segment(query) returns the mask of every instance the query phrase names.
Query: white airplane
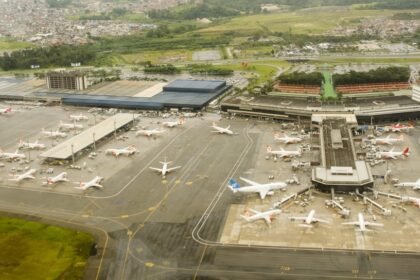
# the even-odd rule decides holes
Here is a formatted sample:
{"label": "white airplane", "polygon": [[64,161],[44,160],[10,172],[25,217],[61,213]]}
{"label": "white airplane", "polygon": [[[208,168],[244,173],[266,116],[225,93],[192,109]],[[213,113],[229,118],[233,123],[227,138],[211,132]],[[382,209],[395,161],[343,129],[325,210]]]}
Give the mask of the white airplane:
{"label": "white airplane", "polygon": [[403,151],[399,152],[394,152],[394,148],[393,148],[389,151],[385,152],[383,151],[377,152],[377,155],[382,158],[389,159],[396,159],[401,157],[404,158],[409,156],[409,149],[407,146]]}
{"label": "white airplane", "polygon": [[26,173],[18,175],[14,175],[14,177],[8,180],[13,181],[19,182],[25,179],[34,179],[36,178],[32,175],[36,172],[36,169],[31,169],[26,172]]}
{"label": "white airplane", "polygon": [[283,189],[287,187],[287,184],[283,182],[275,182],[264,184],[260,184],[251,180],[240,177],[241,180],[251,185],[242,187],[241,188],[240,184],[233,179],[229,179],[228,186],[234,193],[238,192],[249,193],[259,193],[261,199],[263,199],[268,195],[273,195],[275,190],[279,189]]}
{"label": "white airplane", "polygon": [[391,135],[386,136],[388,137],[376,138],[371,140],[372,144],[387,145],[393,145],[397,143],[403,142],[404,138],[403,139],[403,135],[399,135],[401,136],[398,138],[391,138]]}
{"label": "white airplane", "polygon": [[341,225],[356,225],[360,228],[355,230],[357,231],[364,232],[369,231],[373,231],[371,230],[366,228],[366,226],[377,226],[381,227],[384,225],[380,223],[378,223],[366,222],[362,213],[359,213],[358,216],[358,221],[341,223],[343,224]]}
{"label": "white airplane", "polygon": [[185,123],[185,119],[183,118],[181,118],[177,121],[172,121],[162,122],[163,126],[170,128],[177,127],[175,126],[183,125]]}
{"label": "white airplane", "polygon": [[124,155],[129,156],[134,154],[138,151],[137,150],[136,148],[132,146],[130,146],[123,148],[119,149],[115,148],[108,149],[104,152],[107,154],[111,154],[117,157],[120,155]]}
{"label": "white airplane", "polygon": [[54,177],[48,177],[46,182],[43,184],[47,184],[49,185],[54,184],[60,182],[67,182],[69,181],[67,177],[67,173],[65,172],[63,172]]}
{"label": "white airplane", "polygon": [[43,127],[41,133],[45,135],[46,135],[46,137],[52,138],[56,138],[60,137],[63,138],[67,137],[67,134],[64,132],[60,132],[59,130],[53,131],[46,131]]}
{"label": "white airplane", "polygon": [[96,177],[91,180],[87,182],[80,182],[80,184],[78,187],[74,187],[77,188],[75,189],[86,190],[90,188],[95,188],[102,189],[103,187],[100,183],[103,179],[103,177],[96,176]]}
{"label": "white airplane", "polygon": [[18,145],[18,148],[21,149],[44,149],[47,147],[44,144],[40,143],[38,143],[38,140],[32,143],[30,142],[25,142],[22,140],[21,139]]}
{"label": "white airplane", "polygon": [[159,162],[163,165],[162,168],[148,167],[152,170],[154,170],[158,172],[163,176],[161,177],[165,177],[166,174],[172,171],[180,168],[182,166],[171,167],[173,168],[168,168],[168,165],[172,163],[170,162],[166,162],[166,160],[163,162]]}
{"label": "white airplane", "polygon": [[294,143],[298,143],[303,141],[303,139],[299,137],[288,136],[286,133],[282,138],[279,134],[275,134],[274,137],[277,140],[281,141],[285,144]]}
{"label": "white airplane", "polygon": [[403,196],[402,198],[402,202],[410,202],[414,203],[417,207],[420,207],[420,198],[408,196]]}
{"label": "white airplane", "polygon": [[267,148],[267,154],[273,155],[273,156],[282,158],[285,157],[290,157],[301,156],[301,150],[299,149],[295,151],[284,150],[283,148],[280,148],[280,150],[274,151],[271,146],[268,145]]}
{"label": "white airplane", "polygon": [[386,126],[384,127],[385,131],[400,132],[410,132],[408,131],[414,128],[412,125],[406,125],[398,123],[390,126]]}
{"label": "white airplane", "polygon": [[406,182],[398,183],[393,186],[398,187],[410,187],[414,189],[412,190],[416,190],[420,189],[420,179],[419,179],[415,182]]}
{"label": "white airplane", "polygon": [[249,209],[249,211],[253,213],[253,215],[242,215],[240,216],[248,222],[252,222],[260,219],[264,219],[268,226],[270,226],[272,221],[274,218],[274,216],[279,215],[282,211],[279,209],[267,210],[269,211],[261,212],[253,209]]}
{"label": "white airplane", "polygon": [[75,121],[77,122],[81,121],[88,120],[88,117],[80,113],[79,115],[70,115],[69,117],[70,119]]}
{"label": "white airplane", "polygon": [[5,115],[10,113],[12,112],[12,108],[10,107],[6,107],[8,108],[0,108],[0,113],[1,115]]}
{"label": "white airplane", "polygon": [[308,227],[312,227],[312,224],[318,222],[325,223],[329,224],[330,222],[326,220],[320,219],[315,217],[315,210],[311,210],[307,216],[303,216],[289,217],[289,219],[294,220],[300,220],[304,222],[299,226]]}
{"label": "white airplane", "polygon": [[230,130],[230,125],[225,128],[224,128],[217,126],[213,121],[211,128],[216,129],[210,132],[212,132],[216,133],[232,135],[237,134],[235,133],[234,132]]}
{"label": "white airplane", "polygon": [[27,157],[23,154],[20,154],[17,149],[14,153],[1,152],[3,151],[0,148],[0,158],[4,159],[11,160],[25,159]]}
{"label": "white airplane", "polygon": [[142,135],[150,137],[150,136],[157,135],[161,134],[165,132],[165,130],[160,130],[156,128],[157,129],[147,130],[143,129],[136,131],[135,135],[138,136],[138,135]]}
{"label": "white airplane", "polygon": [[79,129],[83,129],[83,125],[79,124],[65,123],[64,123],[61,121],[60,120],[59,127],[60,129],[73,130]]}

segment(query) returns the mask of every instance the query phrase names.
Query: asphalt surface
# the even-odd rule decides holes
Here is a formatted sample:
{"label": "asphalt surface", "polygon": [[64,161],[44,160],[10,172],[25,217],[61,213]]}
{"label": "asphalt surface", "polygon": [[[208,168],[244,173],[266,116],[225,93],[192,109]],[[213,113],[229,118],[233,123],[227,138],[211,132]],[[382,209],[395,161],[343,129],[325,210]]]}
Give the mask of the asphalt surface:
{"label": "asphalt surface", "polygon": [[[254,150],[261,148],[260,133],[249,133],[248,127],[255,124],[244,120],[222,120],[221,125],[231,124],[233,130],[240,134],[232,136],[210,134],[210,119],[205,120],[195,119],[169,136],[150,141],[159,141],[159,145],[155,145],[150,149],[143,147],[141,156],[134,156],[130,165],[105,180],[105,190],[80,194],[66,194],[27,188],[16,189],[1,185],[0,190],[0,210],[35,217],[41,217],[63,225],[95,231],[99,237],[98,254],[92,258],[85,279],[330,279],[347,279],[351,278],[368,279],[417,279],[420,272],[418,255],[385,254],[364,252],[301,250],[293,250],[269,247],[221,246],[217,241],[229,205],[238,201],[224,186],[229,178],[238,176],[253,167]],[[0,118],[0,131],[8,131],[0,136],[1,143],[13,143],[20,134],[31,134],[31,130],[48,123],[49,116],[62,113],[59,108],[51,108],[37,113],[27,126],[23,121],[22,128],[10,127],[10,123]],[[164,179],[147,168],[157,164],[165,155],[183,167]],[[15,114],[13,122],[25,119],[26,114]]]}

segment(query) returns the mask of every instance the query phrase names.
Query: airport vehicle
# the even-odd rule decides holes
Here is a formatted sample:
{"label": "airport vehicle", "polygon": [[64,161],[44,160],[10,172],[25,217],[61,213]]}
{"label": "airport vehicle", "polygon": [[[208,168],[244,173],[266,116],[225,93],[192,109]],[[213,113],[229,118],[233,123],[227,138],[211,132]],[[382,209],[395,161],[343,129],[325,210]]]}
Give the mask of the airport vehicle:
{"label": "airport vehicle", "polygon": [[301,151],[300,149],[293,151],[284,150],[283,148],[280,148],[280,150],[274,151],[270,145],[268,145],[267,148],[267,154],[273,155],[273,156],[282,158],[286,157],[290,157],[301,156]]}
{"label": "airport vehicle", "polygon": [[225,128],[224,128],[217,126],[213,121],[211,128],[216,129],[210,132],[222,134],[234,135],[235,134],[234,132],[230,130],[230,125]]}
{"label": "airport vehicle", "polygon": [[264,184],[262,184],[240,177],[241,180],[251,185],[242,187],[241,188],[240,184],[233,179],[229,179],[228,186],[234,193],[238,192],[249,193],[259,193],[261,199],[263,199],[268,195],[273,195],[275,190],[279,189],[283,189],[287,187],[287,184],[283,182],[275,182]]}
{"label": "airport vehicle", "polygon": [[177,121],[172,121],[162,122],[163,126],[170,128],[177,127],[175,126],[183,125],[185,123],[185,119],[183,118],[181,118]]}
{"label": "airport vehicle", "polygon": [[124,155],[129,156],[134,154],[138,151],[137,150],[134,146],[127,146],[129,147],[121,148],[122,149],[114,148],[108,149],[104,152],[107,154],[111,154],[117,157],[120,155]]}
{"label": "airport vehicle", "polygon": [[301,220],[303,223],[299,225],[305,227],[312,227],[312,224],[320,222],[321,223],[325,223],[329,224],[330,223],[329,221],[318,218],[315,217],[315,210],[311,210],[307,216],[301,216],[289,217],[290,220]]}
{"label": "airport vehicle", "polygon": [[74,188],[77,188],[75,189],[86,190],[92,188],[102,189],[103,187],[100,183],[103,179],[103,177],[97,176],[91,180],[87,182],[80,182],[80,185]]}
{"label": "airport vehicle", "polygon": [[36,172],[36,169],[30,169],[25,173],[18,175],[14,175],[13,178],[9,179],[10,181],[14,181],[19,182],[25,179],[34,179],[36,178],[32,175]]}
{"label": "airport vehicle", "polygon": [[404,138],[403,139],[403,135],[399,135],[401,136],[397,138],[391,138],[391,135],[386,136],[388,137],[377,138],[370,140],[372,144],[383,145],[392,145],[403,142]]}
{"label": "airport vehicle", "polygon": [[0,108],[0,115],[4,115],[8,114],[12,112],[12,108],[10,107],[6,107],[8,108]]}
{"label": "airport vehicle", "polygon": [[18,148],[21,149],[44,149],[46,148],[45,144],[39,143],[38,144],[38,140],[32,143],[30,142],[25,142],[22,140],[21,139],[18,145]]}
{"label": "airport vehicle", "polygon": [[167,163],[166,158],[164,162],[159,162],[163,165],[162,168],[148,167],[152,170],[154,170],[156,171],[162,175],[162,177],[165,177],[166,174],[174,170],[181,168],[181,166],[171,167],[173,168],[168,168],[168,165],[172,163],[173,162],[168,162]]}
{"label": "airport vehicle", "polygon": [[281,141],[285,144],[298,143],[303,141],[303,139],[299,137],[289,136],[286,133],[282,138],[279,134],[275,134],[274,137],[277,140]]}
{"label": "airport vehicle", "polygon": [[253,213],[253,215],[242,215],[240,216],[248,222],[252,222],[257,220],[262,219],[265,221],[268,226],[270,226],[272,221],[274,218],[274,216],[279,215],[282,211],[279,209],[274,209],[262,212],[253,209],[249,209],[249,211]]}
{"label": "airport vehicle", "polygon": [[49,185],[61,182],[67,182],[69,181],[67,177],[67,173],[65,172],[63,172],[54,177],[48,177],[46,183],[44,183]]}
{"label": "airport vehicle", "polygon": [[59,130],[53,131],[46,131],[43,127],[41,133],[45,135],[47,136],[45,137],[52,138],[56,138],[60,137],[63,138],[67,137],[67,134],[64,132],[60,132]]}
{"label": "airport vehicle", "polygon": [[0,150],[0,159],[15,160],[24,159],[27,157],[23,154],[20,154],[17,149],[14,153],[2,152],[2,150]]}
{"label": "airport vehicle", "polygon": [[60,120],[59,127],[60,129],[73,130],[79,129],[83,129],[83,125],[79,124],[65,123],[64,123],[61,121]]}
{"label": "airport vehicle", "polygon": [[389,151],[380,151],[376,153],[377,157],[388,159],[391,159],[404,158],[409,156],[409,149],[407,146],[403,151],[399,152],[394,152],[394,148],[393,148]]}
{"label": "airport vehicle", "polygon": [[415,182],[406,182],[398,183],[393,186],[398,187],[410,187],[414,189],[412,190],[419,190],[420,188],[420,179],[419,179]]}
{"label": "airport vehicle", "polygon": [[157,129],[147,130],[143,129],[139,130],[137,130],[135,134],[136,136],[141,135],[148,136],[148,137],[161,134],[165,132],[165,130],[160,130],[156,128]]}
{"label": "airport vehicle", "polygon": [[360,228],[355,230],[357,231],[364,232],[368,231],[372,231],[372,230],[365,228],[368,226],[375,226],[382,227],[383,225],[384,224],[369,222],[365,221],[364,217],[362,213],[358,213],[358,220],[353,222],[346,222],[341,224],[344,225],[355,225],[359,227]]}
{"label": "airport vehicle", "polygon": [[80,113],[79,115],[71,115],[68,117],[72,120],[77,122],[81,121],[88,120],[88,117]]}

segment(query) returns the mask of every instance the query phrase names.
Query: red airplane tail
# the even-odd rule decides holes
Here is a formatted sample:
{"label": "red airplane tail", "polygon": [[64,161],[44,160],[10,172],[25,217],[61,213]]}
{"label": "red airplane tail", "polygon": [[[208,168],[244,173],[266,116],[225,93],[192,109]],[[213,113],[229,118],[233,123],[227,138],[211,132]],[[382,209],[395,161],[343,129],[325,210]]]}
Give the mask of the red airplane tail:
{"label": "red airplane tail", "polygon": [[409,154],[409,147],[406,147],[403,151],[403,153],[402,154],[407,157]]}

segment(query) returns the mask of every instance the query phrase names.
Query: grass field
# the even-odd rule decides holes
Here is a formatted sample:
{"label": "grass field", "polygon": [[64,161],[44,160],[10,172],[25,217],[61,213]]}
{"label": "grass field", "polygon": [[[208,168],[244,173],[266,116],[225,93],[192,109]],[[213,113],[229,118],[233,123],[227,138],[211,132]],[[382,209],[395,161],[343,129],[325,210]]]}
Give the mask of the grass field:
{"label": "grass field", "polygon": [[32,46],[32,44],[25,42],[21,42],[10,40],[4,39],[0,39],[0,50],[12,50],[21,49]]}
{"label": "grass field", "polygon": [[393,15],[396,11],[384,10],[359,10],[338,8],[335,10],[324,9],[314,10],[307,9],[293,12],[282,12],[267,14],[263,14],[237,17],[230,20],[225,23],[200,30],[199,32],[203,32],[216,33],[232,31],[251,34],[257,32],[262,32],[266,31],[273,32],[290,32],[300,34],[320,34],[332,29],[339,24],[346,26],[350,26],[355,24],[360,19],[368,17],[389,16]]}
{"label": "grass field", "polygon": [[265,83],[273,78],[277,72],[278,68],[273,65],[264,64],[250,63],[246,66],[244,66],[240,64],[235,64],[217,65],[217,68],[230,69],[230,70],[239,71],[250,73],[255,73],[255,79],[253,82],[254,85],[257,85]]}
{"label": "grass field", "polygon": [[18,279],[82,279],[84,274],[87,259],[94,240],[91,235],[84,233],[53,226],[11,218],[0,218],[0,279],[7,279],[11,280]]}
{"label": "grass field", "polygon": [[171,63],[191,61],[192,57],[193,51],[189,50],[166,50],[162,51],[146,51],[127,54],[122,54],[118,56],[124,64],[134,64],[143,62],[147,61],[151,61],[153,63]]}

